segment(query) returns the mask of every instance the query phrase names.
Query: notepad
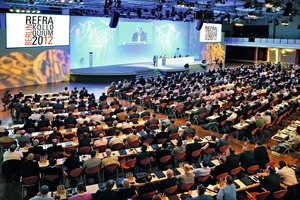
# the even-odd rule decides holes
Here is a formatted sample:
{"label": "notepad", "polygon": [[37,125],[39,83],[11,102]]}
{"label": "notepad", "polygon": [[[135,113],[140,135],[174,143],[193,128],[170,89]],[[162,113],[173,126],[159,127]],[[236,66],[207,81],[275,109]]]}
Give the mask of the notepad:
{"label": "notepad", "polygon": [[244,183],[246,186],[251,185],[254,183],[248,178],[246,177],[242,178],[239,180]]}
{"label": "notepad", "polygon": [[119,154],[122,155],[126,155],[127,153],[125,149],[121,149],[120,151],[119,149]]}
{"label": "notepad", "polygon": [[166,175],[161,171],[155,171],[154,173],[159,179],[162,178],[166,177]]}

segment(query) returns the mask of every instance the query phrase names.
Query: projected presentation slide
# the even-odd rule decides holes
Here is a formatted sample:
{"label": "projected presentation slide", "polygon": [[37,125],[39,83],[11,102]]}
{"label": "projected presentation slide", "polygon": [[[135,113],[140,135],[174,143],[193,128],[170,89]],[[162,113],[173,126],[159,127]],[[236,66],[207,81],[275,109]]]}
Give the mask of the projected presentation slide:
{"label": "projected presentation slide", "polygon": [[121,45],[139,45],[152,44],[153,42],[153,27],[152,23],[148,22],[119,22],[118,27],[119,27],[118,44]]}
{"label": "projected presentation slide", "polygon": [[69,45],[69,31],[70,17],[67,15],[44,15],[26,14],[6,13],[6,47],[9,48],[30,47],[53,46],[58,46]]}
{"label": "projected presentation slide", "polygon": [[222,29],[222,25],[220,24],[218,24],[204,23],[200,31],[200,42],[221,42]]}

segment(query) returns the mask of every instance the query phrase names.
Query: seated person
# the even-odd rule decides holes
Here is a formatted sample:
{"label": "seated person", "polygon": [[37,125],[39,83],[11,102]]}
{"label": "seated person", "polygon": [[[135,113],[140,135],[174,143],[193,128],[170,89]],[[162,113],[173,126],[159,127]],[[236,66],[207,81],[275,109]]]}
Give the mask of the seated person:
{"label": "seated person", "polygon": [[211,173],[211,174],[214,178],[216,181],[217,176],[224,173],[228,172],[229,174],[230,167],[226,162],[226,157],[224,156],[220,156],[219,159],[220,165],[217,165]]}
{"label": "seated person", "polygon": [[27,160],[22,163],[21,174],[21,175],[23,179],[30,176],[36,176],[40,177],[40,170],[38,162],[34,160],[34,154],[30,153],[29,155],[28,153]]}
{"label": "seated person", "polygon": [[78,148],[89,146],[90,146],[92,145],[91,140],[90,136],[89,138],[89,134],[88,132],[84,132],[83,135],[83,137],[81,138],[79,138],[78,143],[79,141],[79,146]]}
{"label": "seated person", "polygon": [[166,127],[165,126],[161,126],[161,131],[156,134],[154,138],[154,143],[159,143],[157,141],[160,139],[167,138],[168,140],[169,135],[166,131]]}
{"label": "seated person", "polygon": [[144,194],[152,192],[156,192],[157,194],[157,186],[156,184],[151,182],[152,181],[152,177],[150,174],[146,176],[146,183],[143,185],[139,187],[138,192],[138,194],[141,198],[142,194]]}
{"label": "seated person", "polygon": [[267,170],[269,171],[269,175],[267,176],[262,176],[262,173],[258,173],[259,178],[258,178],[262,187],[269,191],[270,191],[270,195],[271,195],[275,192],[282,189],[281,188],[280,182],[281,183],[280,175],[276,173],[275,167],[273,166],[269,166]]}
{"label": "seated person", "polygon": [[81,166],[79,164],[79,157],[80,156],[76,155],[76,150],[74,149],[72,149],[70,153],[72,154],[68,157],[66,159],[64,163],[64,165],[66,168],[66,170],[65,170],[68,175],[73,169],[79,168],[77,167]]}
{"label": "seated person", "polygon": [[179,176],[178,177],[178,185],[181,186],[185,184],[194,183],[195,175],[191,169],[191,168],[189,164],[185,164],[184,167],[184,174],[183,174]]}
{"label": "seated person", "polygon": [[101,200],[99,199],[108,200],[108,199],[111,200],[120,200],[120,197],[118,191],[114,190],[112,190],[113,186],[114,188],[115,182],[114,180],[108,180],[105,185],[106,186],[104,190],[98,190],[92,199],[93,200]]}
{"label": "seated person", "polygon": [[58,131],[57,127],[53,127],[53,131],[47,138],[46,142],[47,144],[51,144],[53,139],[57,139],[59,143],[60,142],[62,141],[62,134]]}
{"label": "seated person", "polygon": [[107,146],[108,142],[108,140],[104,137],[104,133],[102,131],[99,135],[99,139],[94,142],[94,147],[96,147],[96,148],[100,146]]}
{"label": "seated person", "polygon": [[50,158],[52,153],[60,152],[62,153],[61,156],[62,158],[64,150],[62,146],[60,145],[58,145],[58,141],[57,139],[53,139],[52,142],[52,146],[47,148],[47,154]]}
{"label": "seated person", "polygon": [[80,200],[78,199],[87,200],[91,200],[92,198],[92,194],[89,192],[85,192],[86,189],[83,183],[78,183],[77,188],[77,193],[76,195],[72,195],[69,199],[70,200]]}
{"label": "seated person", "polygon": [[171,153],[173,155],[175,155],[182,152],[186,152],[186,146],[184,146],[182,140],[180,139],[178,139],[177,144],[173,149]]}
{"label": "seated person", "polygon": [[46,183],[49,187],[51,191],[55,191],[60,183],[63,177],[63,171],[62,167],[56,165],[56,159],[52,158],[49,159],[49,164],[46,168],[42,169],[42,172],[44,176],[47,175],[58,175],[58,176],[54,181],[46,180],[44,178],[43,182]]}
{"label": "seated person", "polygon": [[112,155],[111,150],[112,149],[106,149],[105,154],[106,152],[106,157],[102,159],[101,166],[101,168],[103,168],[109,165],[114,164],[120,165],[118,159],[118,157],[114,155]]}
{"label": "seated person", "polygon": [[109,142],[109,146],[111,147],[116,144],[122,143],[123,144],[124,138],[121,136],[120,135],[121,131],[120,133],[120,130],[116,130],[115,132],[115,136],[111,138]]}
{"label": "seated person", "polygon": [[174,173],[172,169],[169,169],[166,171],[167,179],[161,181],[159,185],[159,191],[162,192],[163,192],[164,189],[169,188],[173,186],[176,186],[177,182],[177,178],[175,176],[174,178]]}
{"label": "seated person", "polygon": [[100,158],[96,158],[96,151],[94,150],[93,149],[90,153],[91,158],[86,160],[83,162],[83,166],[82,166],[84,171],[85,171],[89,168],[96,166],[100,166],[101,162],[101,159]]}
{"label": "seated person", "polygon": [[119,188],[118,191],[120,198],[120,200],[125,200],[129,199],[135,195],[137,195],[137,192],[135,186],[130,184],[130,181],[128,179],[124,179],[122,182],[122,186],[124,187]]}
{"label": "seated person", "polygon": [[168,147],[168,143],[164,142],[163,144],[162,142],[162,147],[156,151],[156,163],[157,163],[159,167],[161,167],[167,164],[169,164],[173,161],[172,160],[171,158],[167,163],[164,163],[160,162],[160,159],[165,156],[170,155],[171,155],[171,152]]}
{"label": "seated person", "polygon": [[202,168],[198,168],[194,169],[194,171],[196,178],[201,176],[205,176],[210,174],[211,172],[211,168],[209,166],[209,160],[205,159],[202,163],[203,168],[202,166]]}
{"label": "seated person", "polygon": [[39,141],[40,140],[37,139],[33,140],[33,147],[30,147],[28,150],[28,154],[32,153],[32,154],[36,155],[37,154],[42,156],[45,155],[45,151],[42,146],[37,146],[39,145]]}
{"label": "seated person", "polygon": [[50,197],[49,196],[48,198],[49,188],[47,185],[43,185],[37,195],[31,198],[30,200],[38,200],[42,199],[47,200],[54,200],[54,198]]}
{"label": "seated person", "polygon": [[185,200],[214,200],[214,198],[210,195],[206,195],[205,192],[206,190],[205,185],[204,187],[201,183],[199,186],[198,184],[197,190],[198,196],[194,198],[190,195],[192,194],[191,189],[189,192]]}

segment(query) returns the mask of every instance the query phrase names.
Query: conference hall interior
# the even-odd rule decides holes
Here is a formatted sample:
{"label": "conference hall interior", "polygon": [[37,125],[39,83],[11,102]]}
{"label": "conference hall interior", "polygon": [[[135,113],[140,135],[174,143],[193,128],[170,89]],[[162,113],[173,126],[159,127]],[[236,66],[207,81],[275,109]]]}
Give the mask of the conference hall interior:
{"label": "conference hall interior", "polygon": [[221,200],[265,200],[300,200],[300,154],[300,20],[298,0],[218,0],[212,1],[170,0],[0,0],[0,166],[0,200],[49,200],[53,199],[88,200],[162,200]]}

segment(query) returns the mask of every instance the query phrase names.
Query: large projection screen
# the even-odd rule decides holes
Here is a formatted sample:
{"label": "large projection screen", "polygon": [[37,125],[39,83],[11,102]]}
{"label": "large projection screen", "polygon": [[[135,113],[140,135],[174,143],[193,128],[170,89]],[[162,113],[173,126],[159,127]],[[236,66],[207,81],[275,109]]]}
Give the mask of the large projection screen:
{"label": "large projection screen", "polygon": [[222,26],[221,24],[203,23],[203,25],[200,31],[200,42],[221,42],[222,36]]}
{"label": "large projection screen", "polygon": [[6,47],[9,48],[32,47],[59,46],[69,45],[69,37],[70,15],[54,15],[32,14],[28,14],[6,13]]}

